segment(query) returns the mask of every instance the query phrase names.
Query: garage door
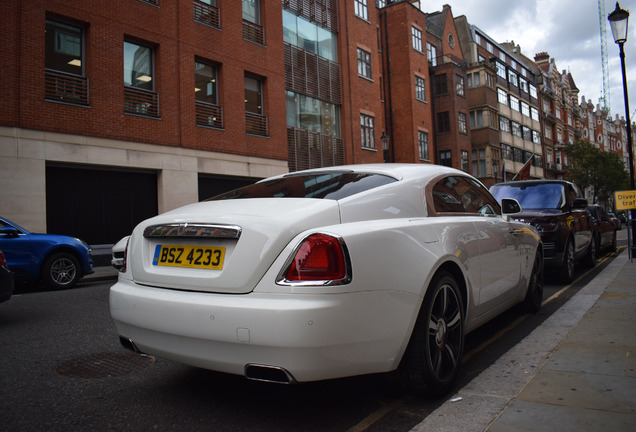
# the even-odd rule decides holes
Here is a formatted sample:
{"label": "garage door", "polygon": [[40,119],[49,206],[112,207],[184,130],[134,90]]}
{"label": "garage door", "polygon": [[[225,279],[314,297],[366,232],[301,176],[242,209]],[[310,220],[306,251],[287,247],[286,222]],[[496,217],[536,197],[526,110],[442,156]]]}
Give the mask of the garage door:
{"label": "garage door", "polygon": [[89,166],[64,166],[47,164],[46,173],[47,233],[64,234],[78,237],[92,245],[115,243],[124,236],[129,235],[134,227],[140,222],[157,214],[157,176],[155,172],[141,171],[126,171]]}

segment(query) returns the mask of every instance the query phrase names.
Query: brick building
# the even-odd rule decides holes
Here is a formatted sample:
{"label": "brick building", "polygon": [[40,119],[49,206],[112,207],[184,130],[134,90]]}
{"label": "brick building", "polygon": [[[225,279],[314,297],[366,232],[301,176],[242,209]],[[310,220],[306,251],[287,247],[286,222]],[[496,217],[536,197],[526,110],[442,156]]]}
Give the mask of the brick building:
{"label": "brick building", "polygon": [[469,170],[471,164],[465,68],[460,42],[450,7],[429,15],[421,11],[417,1],[284,0],[280,3],[254,0],[126,0],[112,4],[93,0],[27,0],[0,3],[6,39],[0,65],[4,84],[0,90],[0,214],[32,230],[77,235],[92,244],[113,243],[147,217],[271,175],[307,168],[349,163],[396,162],[442,163]]}

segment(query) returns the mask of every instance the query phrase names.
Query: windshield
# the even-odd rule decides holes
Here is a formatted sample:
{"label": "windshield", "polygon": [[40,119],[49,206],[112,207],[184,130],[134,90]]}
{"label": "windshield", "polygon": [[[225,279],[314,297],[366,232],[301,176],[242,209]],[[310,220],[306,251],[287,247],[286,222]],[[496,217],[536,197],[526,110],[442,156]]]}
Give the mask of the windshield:
{"label": "windshield", "polygon": [[502,198],[511,198],[516,199],[524,210],[529,209],[560,209],[566,202],[564,185],[557,183],[538,183],[536,184],[520,184],[514,185],[502,184],[498,184],[491,187],[491,192],[500,203]]}
{"label": "windshield", "polygon": [[340,199],[397,181],[391,177],[378,174],[328,171],[323,173],[301,174],[293,174],[280,178],[257,183],[247,186],[213,197],[207,201],[214,200],[249,198],[274,198],[278,197],[331,199],[335,200]]}

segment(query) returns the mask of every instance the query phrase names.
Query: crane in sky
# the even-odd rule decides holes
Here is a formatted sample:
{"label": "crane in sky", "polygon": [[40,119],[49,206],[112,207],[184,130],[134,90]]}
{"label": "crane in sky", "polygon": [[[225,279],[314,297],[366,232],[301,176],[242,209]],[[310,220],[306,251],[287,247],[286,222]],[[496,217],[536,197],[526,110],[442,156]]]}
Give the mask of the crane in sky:
{"label": "crane in sky", "polygon": [[604,0],[598,0],[599,20],[600,31],[601,51],[602,70],[603,80],[602,93],[599,102],[601,106],[606,112],[610,112],[609,76],[607,50],[606,33],[606,20]]}

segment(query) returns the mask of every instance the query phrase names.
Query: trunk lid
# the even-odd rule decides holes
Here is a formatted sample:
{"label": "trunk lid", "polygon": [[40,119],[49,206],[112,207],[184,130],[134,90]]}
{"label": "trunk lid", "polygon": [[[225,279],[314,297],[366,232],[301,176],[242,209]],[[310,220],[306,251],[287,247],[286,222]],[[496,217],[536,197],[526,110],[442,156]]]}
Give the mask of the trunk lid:
{"label": "trunk lid", "polygon": [[136,283],[159,287],[187,290],[237,294],[251,292],[255,286],[284,248],[297,234],[311,228],[340,223],[339,207],[337,201],[298,198],[258,198],[202,202],[180,208],[145,221],[137,226],[131,238],[128,254],[128,266]]}

